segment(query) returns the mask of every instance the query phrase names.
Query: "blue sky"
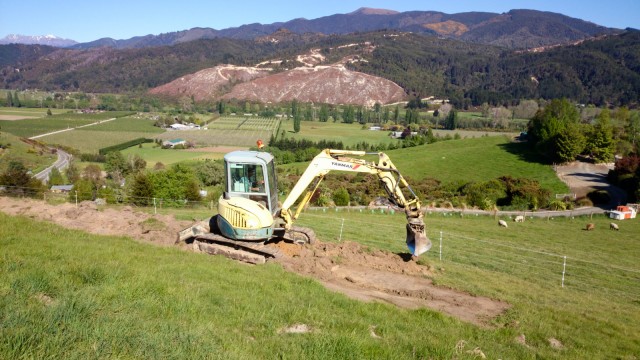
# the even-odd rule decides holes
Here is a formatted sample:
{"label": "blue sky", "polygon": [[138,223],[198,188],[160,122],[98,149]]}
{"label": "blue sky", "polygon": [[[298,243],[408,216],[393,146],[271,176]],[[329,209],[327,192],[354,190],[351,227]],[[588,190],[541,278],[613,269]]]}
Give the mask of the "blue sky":
{"label": "blue sky", "polygon": [[195,27],[206,27],[221,29],[252,23],[267,24],[301,18],[313,19],[338,13],[349,13],[361,7],[381,8],[402,11],[420,10],[424,11],[431,10],[452,13],[472,11],[481,11],[501,13],[513,9],[531,9],[555,12],[593,22],[607,27],[622,28],[630,27],[640,29],[640,0],[584,0],[580,1],[568,0],[455,0],[433,1],[377,0],[306,1],[294,0],[275,1],[233,0],[218,1],[208,0],[197,1],[193,0],[127,0],[91,1],[67,0],[63,1],[21,0],[0,0],[0,39],[9,34],[34,35],[45,35],[50,34],[80,42],[86,42],[105,37],[123,39],[150,34],[158,34],[189,29]]}

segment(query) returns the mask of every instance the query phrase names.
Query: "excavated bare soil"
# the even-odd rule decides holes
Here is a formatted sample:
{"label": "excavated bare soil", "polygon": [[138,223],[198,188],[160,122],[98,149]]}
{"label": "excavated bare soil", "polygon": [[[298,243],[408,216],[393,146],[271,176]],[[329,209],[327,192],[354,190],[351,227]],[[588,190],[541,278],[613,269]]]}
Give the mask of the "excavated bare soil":
{"label": "excavated bare soil", "polygon": [[[382,301],[407,309],[430,308],[480,326],[491,326],[491,320],[503,313],[510,307],[507,303],[435,285],[430,281],[431,270],[429,266],[421,265],[404,256],[380,250],[371,250],[356,243],[324,243],[320,241],[313,245],[301,246],[282,242],[269,245],[278,247],[282,256],[275,260],[289,271],[317,279],[327,288],[361,301]],[[0,210],[10,215],[22,215],[39,220],[54,222],[64,227],[82,230],[95,234],[128,236],[140,241],[165,246],[180,246],[185,249],[192,249],[184,244],[174,245],[178,231],[192,225],[187,221],[177,221],[171,216],[146,214],[129,207],[116,209],[100,208],[91,202],[81,202],[77,207],[73,204],[51,205],[41,201],[0,197]]]}

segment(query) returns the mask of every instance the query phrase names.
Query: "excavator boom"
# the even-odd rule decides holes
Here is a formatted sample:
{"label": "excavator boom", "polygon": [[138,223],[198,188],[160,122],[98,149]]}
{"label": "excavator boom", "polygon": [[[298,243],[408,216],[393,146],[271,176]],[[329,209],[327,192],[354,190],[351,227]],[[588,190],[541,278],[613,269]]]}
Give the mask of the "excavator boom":
{"label": "excavator boom", "polygon": [[[352,151],[325,149],[313,159],[282,205],[279,215],[286,229],[290,227],[300,214],[302,210],[308,203],[324,176],[331,171],[347,171],[373,174],[377,176],[382,186],[387,193],[389,201],[404,210],[408,221],[406,243],[412,255],[417,256],[431,249],[431,243],[426,234],[420,202],[416,195],[389,158],[385,153],[367,153],[363,151]],[[378,162],[373,162],[354,158],[350,156],[363,156],[378,154]],[[292,207],[299,198],[302,198],[296,209],[292,214]]]}

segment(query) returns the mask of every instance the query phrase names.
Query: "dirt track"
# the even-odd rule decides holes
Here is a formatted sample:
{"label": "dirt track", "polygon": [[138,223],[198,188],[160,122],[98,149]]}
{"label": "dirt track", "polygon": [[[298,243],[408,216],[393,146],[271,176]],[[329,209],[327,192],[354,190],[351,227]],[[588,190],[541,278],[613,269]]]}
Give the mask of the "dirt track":
{"label": "dirt track", "polygon": [[593,190],[606,190],[609,194],[612,200],[607,204],[601,204],[602,208],[610,209],[622,204],[626,203],[627,197],[625,192],[621,189],[610,184],[607,179],[608,171],[614,168],[614,164],[596,164],[579,161],[575,161],[570,163],[556,166],[555,169],[558,176],[561,180],[567,184],[571,192],[575,194],[577,198],[583,197]]}
{"label": "dirt track", "polygon": [[[381,301],[405,308],[413,309],[427,307],[480,326],[490,326],[493,319],[508,309],[509,305],[503,302],[433,285],[429,278],[431,268],[404,259],[400,255],[378,250],[371,251],[355,243],[324,243],[320,241],[315,245],[302,247],[297,245],[281,243],[277,244],[284,256],[276,260],[287,270],[319,280],[325,287],[362,301]],[[171,216],[153,215],[135,211],[130,206],[117,209],[98,209],[93,202],[82,202],[77,208],[74,204],[50,205],[40,201],[0,197],[0,210],[11,215],[22,215],[39,220],[50,221],[66,227],[104,235],[127,235],[139,241],[152,243],[162,246],[174,246],[178,231],[189,226],[191,222],[177,221]],[[190,246],[178,245],[187,250]]]}
{"label": "dirt track", "polygon": [[560,179],[568,185],[572,192],[576,194],[577,197],[584,197],[589,192],[596,189],[599,189],[608,185],[606,178],[609,170],[613,168],[613,165],[601,164],[595,164],[577,161],[562,165],[557,165],[555,168],[557,174]]}

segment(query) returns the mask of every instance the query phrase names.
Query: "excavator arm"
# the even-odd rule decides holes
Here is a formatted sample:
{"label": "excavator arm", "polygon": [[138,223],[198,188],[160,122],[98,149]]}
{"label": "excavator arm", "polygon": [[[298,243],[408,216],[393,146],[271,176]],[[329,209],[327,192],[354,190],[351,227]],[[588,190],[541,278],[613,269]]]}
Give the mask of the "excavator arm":
{"label": "excavator arm", "polygon": [[[372,162],[361,159],[352,158],[352,156],[363,156],[373,154],[362,151],[353,151],[325,149],[313,159],[301,177],[285,200],[279,212],[279,216],[284,224],[285,229],[291,229],[294,220],[298,218],[300,214],[309,201],[326,174],[332,171],[343,171],[367,173],[376,175],[380,181],[381,185],[387,193],[389,201],[405,211],[407,219],[407,245],[413,256],[418,256],[431,248],[431,243],[426,235],[420,201],[409,185],[385,153],[378,153],[378,162]],[[294,204],[299,199],[301,199],[294,212],[292,212]]]}

